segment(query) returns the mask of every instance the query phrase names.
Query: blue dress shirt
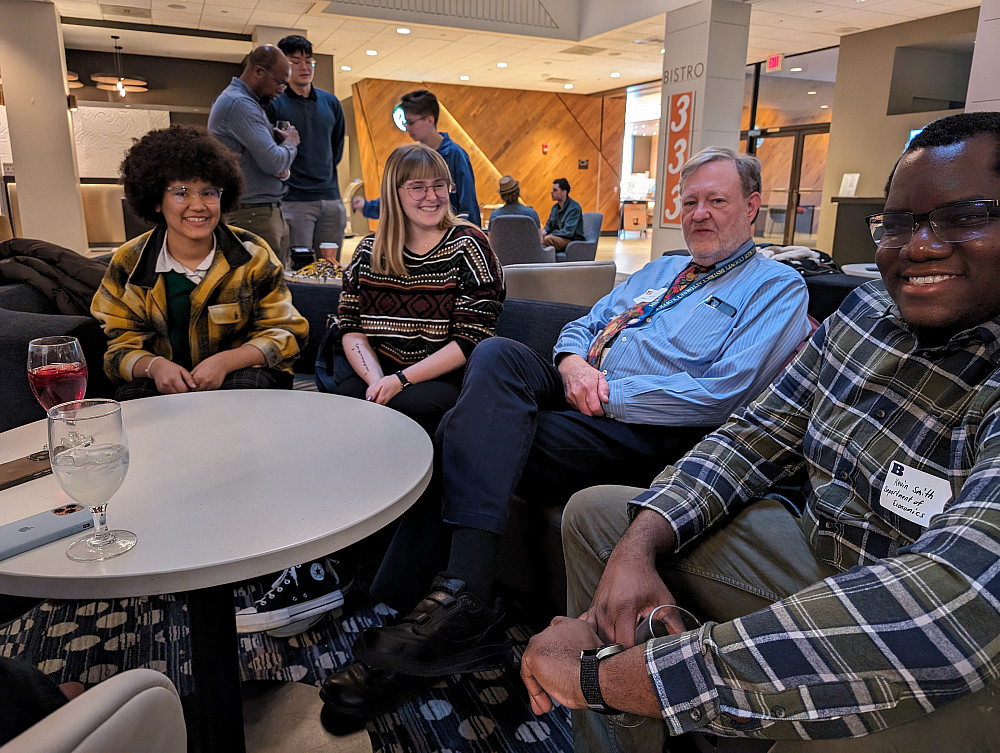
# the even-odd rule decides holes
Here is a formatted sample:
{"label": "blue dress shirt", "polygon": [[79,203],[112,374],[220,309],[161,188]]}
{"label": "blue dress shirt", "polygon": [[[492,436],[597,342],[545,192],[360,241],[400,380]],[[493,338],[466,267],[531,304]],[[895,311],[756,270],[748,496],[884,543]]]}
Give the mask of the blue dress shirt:
{"label": "blue dress shirt", "polygon": [[[624,329],[606,349],[600,366],[610,386],[610,399],[605,408],[606,416],[628,423],[686,426],[719,425],[736,409],[748,403],[768,385],[810,329],[807,317],[808,296],[804,280],[791,267],[756,254],[738,267],[705,285],[670,308],[662,309],[638,325]],[[589,345],[613,316],[627,309],[643,294],[668,288],[681,270],[691,262],[691,256],[677,255],[656,258],[595,304],[589,314],[564,326],[553,352],[555,356],[568,352],[586,358]],[[749,240],[716,267],[721,267],[754,246]]]}

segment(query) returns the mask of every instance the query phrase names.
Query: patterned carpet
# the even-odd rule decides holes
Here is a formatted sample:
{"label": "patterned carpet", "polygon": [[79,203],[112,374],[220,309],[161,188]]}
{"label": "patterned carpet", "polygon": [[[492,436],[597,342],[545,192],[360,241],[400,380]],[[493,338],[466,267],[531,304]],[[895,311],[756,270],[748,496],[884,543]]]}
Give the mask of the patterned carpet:
{"label": "patterned carpet", "polygon": [[[0,655],[29,660],[58,682],[75,680],[90,686],[127,668],[148,667],[166,673],[183,695],[192,692],[185,603],[181,597],[165,596],[91,602],[57,601],[45,602],[0,632]],[[569,753],[573,748],[568,713],[561,709],[542,717],[534,717],[515,667],[445,679],[424,691],[396,711],[374,719],[367,725],[375,752],[386,753],[522,751],[526,753]],[[362,627],[379,624],[382,616],[361,588],[347,594],[344,611],[329,615],[310,631],[290,639],[276,639],[263,634],[240,636],[241,673],[244,680],[283,680],[319,685],[324,677],[351,662],[350,648]],[[262,582],[236,589],[235,607],[247,606],[261,593]],[[509,633],[518,660],[532,632],[524,626],[514,626]]]}

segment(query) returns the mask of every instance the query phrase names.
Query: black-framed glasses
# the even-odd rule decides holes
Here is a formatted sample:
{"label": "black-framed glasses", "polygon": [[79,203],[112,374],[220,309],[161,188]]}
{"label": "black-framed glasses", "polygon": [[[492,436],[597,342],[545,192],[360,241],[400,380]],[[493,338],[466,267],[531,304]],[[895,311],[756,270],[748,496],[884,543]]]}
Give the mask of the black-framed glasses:
{"label": "black-framed glasses", "polygon": [[432,117],[429,115],[425,116],[422,116],[414,119],[404,118],[404,122],[406,127],[411,127],[420,121]]}
{"label": "black-framed glasses", "polygon": [[410,197],[414,200],[421,200],[427,195],[428,191],[432,191],[438,198],[446,198],[449,194],[452,188],[452,184],[444,181],[437,181],[431,184],[413,184],[400,186],[409,193]]}
{"label": "black-framed glasses", "polygon": [[195,197],[200,196],[204,204],[218,204],[221,200],[223,188],[215,186],[209,186],[199,191],[192,190],[185,186],[174,186],[166,188],[166,193],[170,194],[173,199],[176,203],[185,205],[190,204]]}
{"label": "black-framed glasses", "polygon": [[258,66],[261,70],[265,72],[275,83],[279,88],[287,87],[288,83],[287,80],[282,80],[277,78],[271,71],[266,68],[262,66]]}
{"label": "black-framed glasses", "polygon": [[890,212],[872,215],[865,218],[874,241],[879,248],[901,248],[910,242],[919,223],[928,222],[935,236],[945,243],[959,243],[973,240],[991,232],[991,218],[1000,215],[1000,199],[955,202],[938,207],[925,214],[916,214],[908,212]]}

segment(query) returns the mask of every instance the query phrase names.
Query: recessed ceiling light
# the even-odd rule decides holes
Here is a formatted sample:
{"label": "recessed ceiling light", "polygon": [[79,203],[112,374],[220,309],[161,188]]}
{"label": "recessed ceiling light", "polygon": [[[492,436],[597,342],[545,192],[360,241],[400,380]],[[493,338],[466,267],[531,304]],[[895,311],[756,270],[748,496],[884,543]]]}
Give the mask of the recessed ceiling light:
{"label": "recessed ceiling light", "polygon": [[820,109],[828,109],[829,107],[829,105],[825,104],[821,105],[820,104]]}
{"label": "recessed ceiling light", "polygon": [[406,35],[410,34],[411,32],[412,31],[408,28],[404,27],[400,27],[396,29],[397,34]]}
{"label": "recessed ceiling light", "polygon": [[348,72],[352,70],[352,67],[347,65],[343,65],[339,67],[341,71]]}
{"label": "recessed ceiling light", "polygon": [[499,62],[496,64],[498,68],[507,68],[509,65],[505,62]]}
{"label": "recessed ceiling light", "polygon": [[369,56],[377,56],[378,52],[375,50],[366,50],[366,55]]}
{"label": "recessed ceiling light", "polygon": [[575,88],[573,87],[575,86],[571,83],[567,83],[565,84],[564,85],[564,89],[568,89],[567,90]]}
{"label": "recessed ceiling light", "polygon": [[660,54],[664,54],[665,52],[665,48],[661,48],[660,50]]}
{"label": "recessed ceiling light", "polygon": [[470,80],[470,76],[468,75],[461,75],[459,80],[466,81]]}
{"label": "recessed ceiling light", "polygon": [[817,93],[817,91],[813,90],[809,90],[808,92],[807,90],[807,95],[816,95]]}
{"label": "recessed ceiling light", "polygon": [[610,75],[611,78],[618,78],[622,75],[621,74],[620,72],[611,72]]}

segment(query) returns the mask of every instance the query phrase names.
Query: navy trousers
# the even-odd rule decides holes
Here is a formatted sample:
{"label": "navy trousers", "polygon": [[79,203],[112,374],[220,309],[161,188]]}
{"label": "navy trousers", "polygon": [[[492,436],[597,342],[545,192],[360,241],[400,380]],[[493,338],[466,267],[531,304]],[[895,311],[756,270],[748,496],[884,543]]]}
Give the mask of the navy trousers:
{"label": "navy trousers", "polygon": [[564,504],[574,492],[594,485],[612,483],[648,486],[656,475],[714,427],[675,427],[629,424],[603,417],[586,417],[566,402],[561,377],[552,363],[518,341],[496,337],[478,344],[467,364],[464,384],[454,408],[445,415],[435,436],[435,471],[431,484],[415,505],[404,515],[372,587],[373,595],[405,613],[426,593],[435,574],[444,568],[449,558],[451,533],[457,525],[503,534],[506,528],[510,502],[515,493],[530,503]]}

